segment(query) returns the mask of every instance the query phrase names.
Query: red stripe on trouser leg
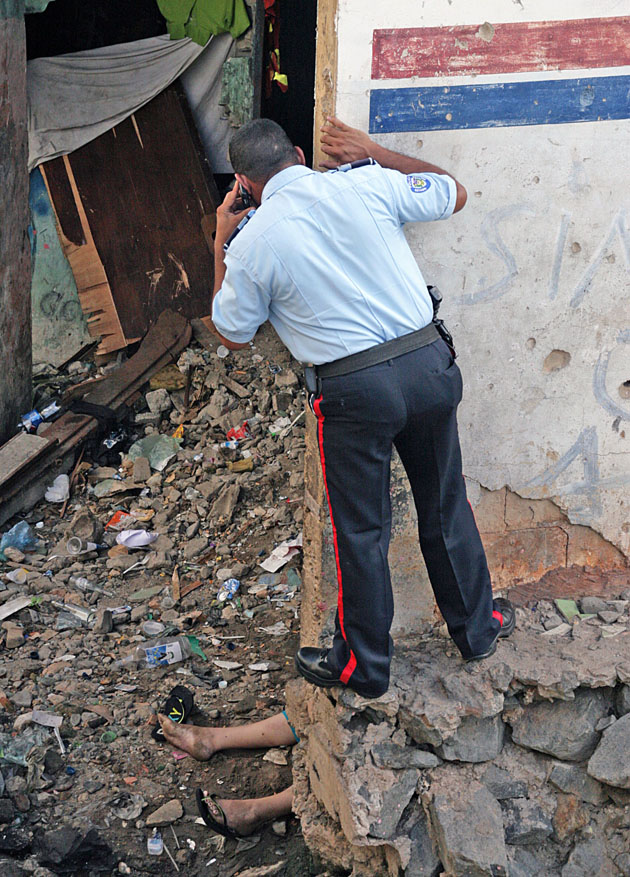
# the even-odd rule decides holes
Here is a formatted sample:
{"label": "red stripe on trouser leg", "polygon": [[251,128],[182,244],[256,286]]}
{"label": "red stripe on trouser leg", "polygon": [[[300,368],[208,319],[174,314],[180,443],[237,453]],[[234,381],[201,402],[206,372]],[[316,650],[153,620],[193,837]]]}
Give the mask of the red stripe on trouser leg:
{"label": "red stripe on trouser leg", "polygon": [[504,623],[503,614],[496,610],[495,609],[492,613],[492,617],[497,620],[498,620],[501,626],[502,627]]}
{"label": "red stripe on trouser leg", "polygon": [[[324,418],[320,408],[321,397],[313,401],[313,408],[318,421],[318,440],[323,479],[325,488],[332,528],[338,584],[338,614],[340,629],[343,637],[347,644],[347,639],[344,626],[343,595],[342,575],[340,565],[338,546],[337,532],[332,510],[326,475],[326,468],[323,439],[323,428]],[[340,679],[344,684],[348,682],[357,665],[356,657],[350,648],[350,659],[341,672]]]}

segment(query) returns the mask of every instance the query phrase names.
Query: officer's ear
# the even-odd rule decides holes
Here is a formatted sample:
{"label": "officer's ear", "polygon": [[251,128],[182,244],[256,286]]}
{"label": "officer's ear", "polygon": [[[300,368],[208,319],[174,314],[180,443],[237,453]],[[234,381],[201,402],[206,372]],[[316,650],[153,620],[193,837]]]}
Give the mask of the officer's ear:
{"label": "officer's ear", "polygon": [[300,146],[295,146],[294,148],[298,156],[299,164],[306,166],[306,162],[305,155],[303,151]]}

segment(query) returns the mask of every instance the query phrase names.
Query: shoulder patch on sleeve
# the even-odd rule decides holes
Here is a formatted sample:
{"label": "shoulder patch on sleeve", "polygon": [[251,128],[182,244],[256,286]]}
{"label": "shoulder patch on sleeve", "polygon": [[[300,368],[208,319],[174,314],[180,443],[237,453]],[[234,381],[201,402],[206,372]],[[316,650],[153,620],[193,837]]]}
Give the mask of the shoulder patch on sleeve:
{"label": "shoulder patch on sleeve", "polygon": [[423,193],[429,190],[431,186],[431,181],[425,177],[420,175],[415,175],[407,175],[407,182],[412,192],[417,193]]}

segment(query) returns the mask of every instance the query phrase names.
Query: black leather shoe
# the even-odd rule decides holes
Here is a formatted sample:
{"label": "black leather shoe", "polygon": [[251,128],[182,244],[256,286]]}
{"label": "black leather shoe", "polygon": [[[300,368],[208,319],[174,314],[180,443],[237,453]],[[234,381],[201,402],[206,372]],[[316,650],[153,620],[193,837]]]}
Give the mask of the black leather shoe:
{"label": "black leather shoe", "polygon": [[363,697],[372,699],[382,696],[387,689],[376,692],[351,683],[347,685],[341,681],[339,671],[328,660],[329,650],[310,647],[303,647],[295,654],[295,665],[298,672],[311,683],[317,686],[326,688],[336,686],[342,686],[347,687]]}
{"label": "black leather shoe", "polygon": [[487,650],[483,653],[464,658],[466,662],[482,660],[493,655],[497,647],[498,639],[508,637],[514,631],[516,619],[514,607],[510,601],[504,598],[495,598],[493,601],[493,616],[498,617],[501,622],[501,627]]}

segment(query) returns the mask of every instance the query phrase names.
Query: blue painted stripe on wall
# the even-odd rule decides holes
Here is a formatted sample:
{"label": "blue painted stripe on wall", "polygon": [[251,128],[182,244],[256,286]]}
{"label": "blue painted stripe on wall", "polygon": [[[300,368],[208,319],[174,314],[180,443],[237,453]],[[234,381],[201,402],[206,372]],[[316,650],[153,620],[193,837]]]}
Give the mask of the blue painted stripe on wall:
{"label": "blue painted stripe on wall", "polygon": [[571,123],[585,121],[630,119],[630,75],[554,80],[547,80],[444,86],[373,89],[370,96],[370,133],[440,130]]}

